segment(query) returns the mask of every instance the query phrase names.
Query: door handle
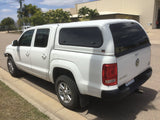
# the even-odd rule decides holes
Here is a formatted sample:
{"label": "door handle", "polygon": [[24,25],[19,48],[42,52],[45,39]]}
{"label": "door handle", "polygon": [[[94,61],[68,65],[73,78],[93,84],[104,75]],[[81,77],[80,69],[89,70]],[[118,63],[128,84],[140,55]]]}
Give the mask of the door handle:
{"label": "door handle", "polygon": [[47,56],[44,54],[42,56],[43,59],[46,59]]}
{"label": "door handle", "polygon": [[30,55],[29,52],[27,52],[24,54],[28,57]]}

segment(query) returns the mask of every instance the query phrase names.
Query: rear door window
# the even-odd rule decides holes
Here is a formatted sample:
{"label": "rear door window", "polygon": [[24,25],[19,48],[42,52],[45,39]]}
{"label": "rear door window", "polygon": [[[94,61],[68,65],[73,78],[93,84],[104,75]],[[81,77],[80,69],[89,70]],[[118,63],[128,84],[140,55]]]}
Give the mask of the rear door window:
{"label": "rear door window", "polygon": [[103,42],[102,35],[100,29],[97,27],[86,27],[84,28],[62,28],[60,31],[59,40],[59,44],[64,45],[78,46],[85,47],[92,47],[97,48],[101,46]]}
{"label": "rear door window", "polygon": [[149,40],[146,34],[142,28],[141,27],[141,26],[136,23],[132,22],[129,22],[125,23],[120,23],[112,24],[110,25],[110,29],[112,33],[113,38],[115,46],[115,54],[117,57],[134,51],[148,46],[150,45]]}
{"label": "rear door window", "polygon": [[47,47],[48,42],[49,32],[51,30],[47,29],[38,29],[36,35],[34,46],[35,47]]}

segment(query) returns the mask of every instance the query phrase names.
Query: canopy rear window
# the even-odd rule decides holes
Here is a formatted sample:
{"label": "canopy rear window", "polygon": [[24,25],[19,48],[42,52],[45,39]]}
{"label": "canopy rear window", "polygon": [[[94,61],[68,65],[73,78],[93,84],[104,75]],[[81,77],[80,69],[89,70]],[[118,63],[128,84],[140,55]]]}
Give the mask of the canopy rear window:
{"label": "canopy rear window", "polygon": [[132,52],[136,50],[141,49],[150,45],[149,40],[146,34],[142,28],[141,27],[141,26],[136,23],[132,22],[128,22],[126,23],[120,23],[112,24],[110,25],[110,29],[112,33],[113,38],[115,46],[115,54],[117,57]]}

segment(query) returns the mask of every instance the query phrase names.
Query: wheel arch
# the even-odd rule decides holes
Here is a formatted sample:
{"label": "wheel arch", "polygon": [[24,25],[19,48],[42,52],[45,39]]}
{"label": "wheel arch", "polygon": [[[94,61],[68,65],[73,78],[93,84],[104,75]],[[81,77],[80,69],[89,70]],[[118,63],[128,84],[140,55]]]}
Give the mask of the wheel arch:
{"label": "wheel arch", "polygon": [[4,56],[7,57],[12,57],[13,58],[11,54],[9,53],[5,53]]}
{"label": "wheel arch", "polygon": [[11,47],[9,45],[6,49],[6,50],[4,54],[5,57],[7,57],[11,56],[14,61],[15,59],[15,58],[14,54],[13,49],[9,48]]}
{"label": "wheel arch", "polygon": [[70,70],[63,68],[59,67],[55,67],[53,70],[53,79],[55,84],[56,79],[61,75],[66,75],[72,78],[73,78],[74,82],[75,80],[75,78],[73,74]]}
{"label": "wheel arch", "polygon": [[55,60],[50,64],[50,68],[49,77],[51,82],[54,83],[55,83],[56,78],[61,75],[68,75],[68,76],[73,78],[74,82],[75,82],[80,93],[81,93],[81,88],[80,90],[81,86],[81,81],[82,79],[80,71],[79,71],[77,66],[73,63],[69,61],[59,60]]}

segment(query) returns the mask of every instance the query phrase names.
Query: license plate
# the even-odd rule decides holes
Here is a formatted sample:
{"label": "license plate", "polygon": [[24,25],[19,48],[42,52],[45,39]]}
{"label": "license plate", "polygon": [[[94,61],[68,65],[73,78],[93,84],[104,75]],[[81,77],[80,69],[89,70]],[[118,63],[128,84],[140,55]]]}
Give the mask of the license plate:
{"label": "license plate", "polygon": [[126,83],[125,85],[128,86],[135,82],[135,80],[133,78],[132,80]]}

